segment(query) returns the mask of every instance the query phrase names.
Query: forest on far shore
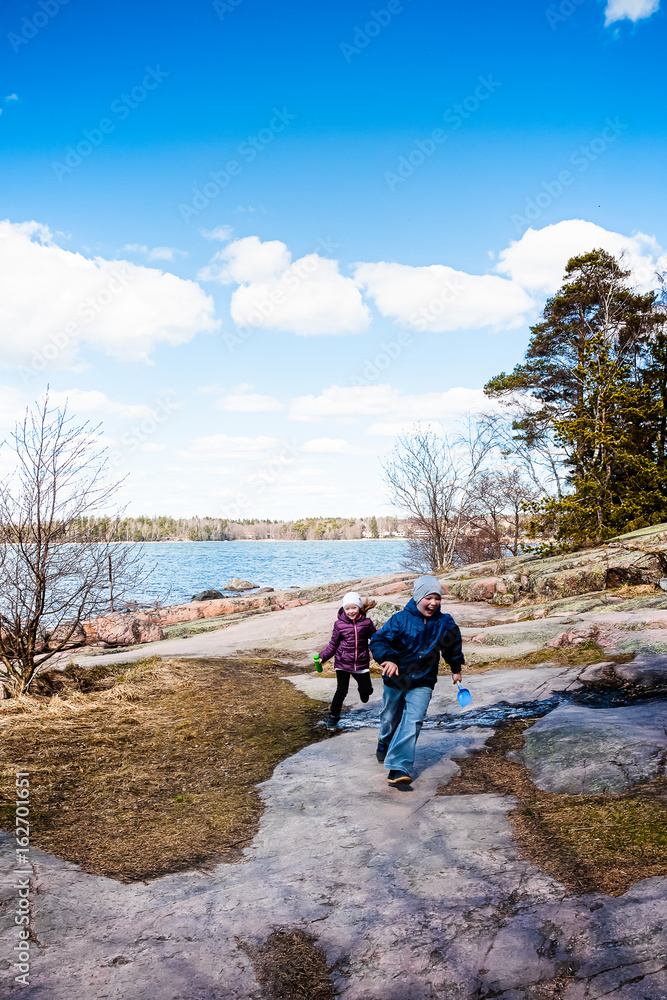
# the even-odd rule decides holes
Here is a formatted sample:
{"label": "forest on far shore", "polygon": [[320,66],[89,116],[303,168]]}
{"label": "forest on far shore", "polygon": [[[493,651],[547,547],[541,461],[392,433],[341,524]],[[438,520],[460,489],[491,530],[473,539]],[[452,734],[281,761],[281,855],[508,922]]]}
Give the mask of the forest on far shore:
{"label": "forest on far shore", "polygon": [[97,538],[101,540],[143,542],[267,540],[284,541],[315,540],[349,540],[411,537],[410,521],[394,517],[378,517],[372,516],[359,518],[313,517],[291,521],[247,519],[236,521],[212,517],[173,518],[168,516],[149,516],[127,517],[117,520],[101,517],[91,517],[83,519],[72,526],[69,533],[72,541]]}

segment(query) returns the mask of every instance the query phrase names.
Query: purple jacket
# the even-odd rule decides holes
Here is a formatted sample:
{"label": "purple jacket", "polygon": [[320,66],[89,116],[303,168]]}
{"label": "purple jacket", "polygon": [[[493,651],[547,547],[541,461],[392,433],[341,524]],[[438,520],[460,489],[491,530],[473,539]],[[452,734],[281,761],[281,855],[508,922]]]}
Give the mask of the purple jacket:
{"label": "purple jacket", "polygon": [[368,671],[370,662],[369,641],[376,631],[376,627],[367,616],[362,615],[353,622],[341,607],[334,625],[331,640],[324,650],[319,654],[322,662],[328,661],[335,653],[334,667],[338,670],[344,670],[350,672]]}

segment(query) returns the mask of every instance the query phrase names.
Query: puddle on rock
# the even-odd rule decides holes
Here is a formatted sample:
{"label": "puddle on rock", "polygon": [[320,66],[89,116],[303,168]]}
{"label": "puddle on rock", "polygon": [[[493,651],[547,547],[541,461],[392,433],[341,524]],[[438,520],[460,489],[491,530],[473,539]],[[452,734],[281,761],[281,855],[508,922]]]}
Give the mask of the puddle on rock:
{"label": "puddle on rock", "polygon": [[[622,690],[604,691],[580,690],[575,692],[567,691],[558,691],[549,699],[519,703],[500,702],[494,705],[470,710],[458,714],[448,713],[427,715],[422,730],[458,731],[473,727],[494,728],[508,721],[537,719],[544,716],[563,703],[579,704],[596,709],[603,709],[627,706],[642,701],[667,701],[664,693],[639,695]],[[337,731],[351,731],[379,727],[379,714],[361,710],[351,710],[341,717]]]}

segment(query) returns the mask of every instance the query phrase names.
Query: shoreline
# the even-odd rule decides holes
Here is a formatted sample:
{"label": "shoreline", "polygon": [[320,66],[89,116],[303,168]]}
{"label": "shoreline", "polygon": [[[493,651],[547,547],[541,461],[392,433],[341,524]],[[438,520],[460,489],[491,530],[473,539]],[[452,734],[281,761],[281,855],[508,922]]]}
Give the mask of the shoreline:
{"label": "shoreline", "polygon": [[142,540],[141,542],[127,541],[119,544],[208,544],[258,543],[265,544],[306,544],[339,543],[343,542],[352,543],[404,542],[410,539],[397,537],[381,538],[343,539],[245,539],[211,540],[171,539]]}

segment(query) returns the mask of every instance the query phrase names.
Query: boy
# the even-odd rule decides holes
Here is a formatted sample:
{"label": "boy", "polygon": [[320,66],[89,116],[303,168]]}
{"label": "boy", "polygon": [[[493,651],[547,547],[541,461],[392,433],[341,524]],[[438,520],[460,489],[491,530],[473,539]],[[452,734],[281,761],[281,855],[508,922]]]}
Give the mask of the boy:
{"label": "boy", "polygon": [[435,577],[427,575],[415,580],[412,598],[403,610],[394,614],[370,640],[372,655],[382,668],[384,688],[379,739],[376,756],[389,772],[388,783],[393,786],[408,785],[412,782],[410,771],[413,766],[417,740],[436,682],[441,653],[450,667],[454,685],[462,680],[460,669],[464,662],[461,633],[453,618],[441,612],[441,585]]}

